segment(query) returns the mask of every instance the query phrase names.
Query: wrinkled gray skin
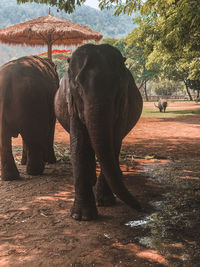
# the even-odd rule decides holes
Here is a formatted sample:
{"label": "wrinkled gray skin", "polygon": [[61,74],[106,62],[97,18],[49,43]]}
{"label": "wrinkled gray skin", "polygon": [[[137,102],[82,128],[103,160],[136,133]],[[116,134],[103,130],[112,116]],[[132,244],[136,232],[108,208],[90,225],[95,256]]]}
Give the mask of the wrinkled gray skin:
{"label": "wrinkled gray skin", "polygon": [[[124,59],[119,51],[115,48],[109,45],[96,45],[88,44],[80,47],[74,52],[70,61],[68,70],[61,81],[61,84],[55,98],[55,107],[56,117],[62,125],[70,134],[70,140],[75,190],[75,198],[73,206],[71,210],[71,216],[77,220],[91,220],[97,218],[96,200],[99,206],[107,206],[115,203],[115,199],[114,194],[131,207],[140,210],[140,205],[136,199],[128,192],[122,181],[122,175],[119,164],[119,156],[122,140],[138,121],[142,111],[142,99],[139,91],[130,72],[125,66]],[[96,183],[96,169],[95,154],[100,164],[101,173]],[[93,188],[96,184],[96,193],[94,197]]]}
{"label": "wrinkled gray skin", "polygon": [[160,112],[164,111],[165,113],[168,104],[166,99],[159,99],[158,104],[157,106],[154,102],[154,104],[160,111]]}
{"label": "wrinkled gray skin", "polygon": [[53,143],[55,124],[56,119],[54,111],[54,97],[59,85],[59,81],[57,73],[55,69],[55,65],[47,60],[34,56],[27,57],[23,57],[9,62],[0,68],[0,145],[1,167],[1,180],[13,180],[19,178],[19,173],[14,160],[12,152],[11,138],[16,137],[20,134],[23,140],[23,149],[22,164],[26,164],[27,174],[36,175],[42,174],[45,162],[54,163],[56,160],[53,148]]}

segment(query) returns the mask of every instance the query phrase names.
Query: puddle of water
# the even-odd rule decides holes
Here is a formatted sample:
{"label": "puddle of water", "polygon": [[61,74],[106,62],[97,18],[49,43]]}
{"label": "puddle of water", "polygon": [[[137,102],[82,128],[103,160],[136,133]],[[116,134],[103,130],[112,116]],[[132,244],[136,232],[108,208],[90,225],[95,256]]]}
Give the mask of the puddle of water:
{"label": "puddle of water", "polygon": [[149,217],[146,217],[146,219],[133,221],[130,221],[124,224],[127,226],[133,227],[140,226],[148,224],[150,220]]}
{"label": "puddle of water", "polygon": [[134,227],[142,226],[144,227],[153,222],[155,223],[157,219],[158,221],[158,213],[153,213],[149,216],[144,217],[146,218],[140,220],[130,221],[124,224],[127,226]]}

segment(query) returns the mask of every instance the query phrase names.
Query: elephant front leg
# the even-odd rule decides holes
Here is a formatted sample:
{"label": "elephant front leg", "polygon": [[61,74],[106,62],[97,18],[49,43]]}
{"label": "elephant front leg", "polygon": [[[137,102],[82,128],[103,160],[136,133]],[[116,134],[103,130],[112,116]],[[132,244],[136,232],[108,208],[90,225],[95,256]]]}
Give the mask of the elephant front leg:
{"label": "elephant front leg", "polygon": [[9,181],[19,179],[19,173],[14,160],[12,152],[11,137],[9,133],[7,131],[6,127],[1,127],[4,129],[1,129],[1,137],[0,135],[1,141],[1,179],[5,181]]}
{"label": "elephant front leg", "polygon": [[105,179],[105,177],[103,173],[101,172],[97,180],[96,188],[96,192],[95,197],[96,195],[96,201],[99,207],[100,206],[110,206],[115,205],[116,201],[115,197],[112,192]]}
{"label": "elephant front leg", "polygon": [[74,179],[75,191],[75,198],[73,206],[71,210],[71,215],[73,219],[78,220],[91,220],[97,218],[98,213],[97,210],[93,191],[93,187],[96,182],[96,168],[95,155],[90,143],[90,141],[87,130],[78,118],[72,118],[70,124],[70,141],[72,156],[72,162]]}

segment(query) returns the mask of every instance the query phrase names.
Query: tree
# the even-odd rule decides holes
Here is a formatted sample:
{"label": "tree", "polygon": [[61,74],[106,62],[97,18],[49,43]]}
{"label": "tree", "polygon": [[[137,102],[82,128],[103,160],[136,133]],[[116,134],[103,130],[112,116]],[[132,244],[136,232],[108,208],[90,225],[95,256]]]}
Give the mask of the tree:
{"label": "tree", "polygon": [[190,89],[198,91],[197,92],[197,96],[195,97],[199,98],[200,96],[200,80],[192,80],[188,79],[186,82],[187,85]]}
{"label": "tree", "polygon": [[200,37],[200,8],[199,1],[193,0],[158,0],[134,1],[128,0],[125,2],[114,0],[111,1],[101,0],[101,7],[108,7],[112,4],[116,4],[116,14],[123,12],[131,14],[135,10],[140,10],[140,15],[135,20],[138,24],[138,28],[134,30],[128,38],[131,39],[132,43],[136,43],[144,48],[144,54],[147,59],[146,68],[150,69],[156,65],[160,66],[160,73],[170,68],[174,70],[177,76],[173,78],[182,80],[185,84],[190,100],[192,100],[188,85],[187,80],[200,80],[200,45],[199,41]]}
{"label": "tree", "polygon": [[46,4],[52,6],[56,6],[58,10],[65,10],[65,12],[70,13],[72,13],[74,10],[77,4],[77,6],[79,6],[84,3],[85,3],[86,0],[17,0],[18,5],[19,4],[29,2],[34,2],[40,4]]}
{"label": "tree", "polygon": [[147,83],[148,81],[153,79],[156,75],[156,71],[151,69],[147,69],[146,66],[146,59],[143,47],[135,44],[131,42],[128,38],[122,39],[117,39],[109,38],[103,40],[103,43],[107,43],[114,46],[120,50],[122,54],[126,59],[125,64],[132,74],[140,90],[143,88],[145,97],[148,102]]}
{"label": "tree", "polygon": [[147,82],[152,80],[154,79],[156,75],[156,71],[152,69],[148,69],[146,66],[146,63],[147,59],[145,56],[144,50],[142,46],[139,46],[135,44],[129,43],[126,47],[126,51],[127,59],[126,64],[129,69],[134,77],[138,85],[139,90],[140,89],[143,88],[145,97],[147,102],[149,99],[148,100],[147,86]]}
{"label": "tree", "polygon": [[163,80],[165,81],[162,81],[156,84],[155,87],[154,92],[155,90],[156,95],[163,97],[168,97],[178,93],[178,91],[182,91],[182,87],[184,87],[178,82],[171,81],[167,80]]}
{"label": "tree", "polygon": [[[76,5],[80,5],[79,6],[84,3],[85,3],[86,0],[17,0],[17,3],[35,2],[36,3],[45,4],[53,6],[55,6],[59,9],[57,10],[64,10],[69,13],[73,12],[74,8],[75,10]],[[134,8],[135,8],[140,4],[141,0],[137,0],[125,1],[128,3],[124,8],[123,5],[123,0],[99,0],[99,4],[100,8],[104,9],[105,8],[110,8],[114,5],[112,4],[116,4],[116,8],[119,9],[118,14],[124,11],[124,13],[131,14]]]}
{"label": "tree", "polygon": [[[135,80],[137,80],[141,83],[139,87],[143,87],[146,100],[148,101],[147,86],[148,81],[150,81],[158,78],[159,69],[160,69],[159,65],[157,63],[153,64],[150,65],[152,66],[147,66],[149,56],[153,50],[153,44],[152,39],[148,37],[152,34],[151,22],[150,24],[146,22],[147,23],[142,23],[129,34],[126,39],[128,50],[129,57],[134,60],[135,64],[130,68],[134,71],[133,72],[137,73],[139,77],[137,78],[140,78]],[[131,63],[129,59],[129,64]]]}

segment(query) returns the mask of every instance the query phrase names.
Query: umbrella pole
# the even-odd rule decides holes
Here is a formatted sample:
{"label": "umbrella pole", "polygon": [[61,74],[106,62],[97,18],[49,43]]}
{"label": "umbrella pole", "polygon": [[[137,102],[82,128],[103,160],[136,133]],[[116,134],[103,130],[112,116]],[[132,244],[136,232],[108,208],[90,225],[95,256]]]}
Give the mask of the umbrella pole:
{"label": "umbrella pole", "polygon": [[51,62],[52,60],[52,45],[50,41],[48,44],[48,58]]}

